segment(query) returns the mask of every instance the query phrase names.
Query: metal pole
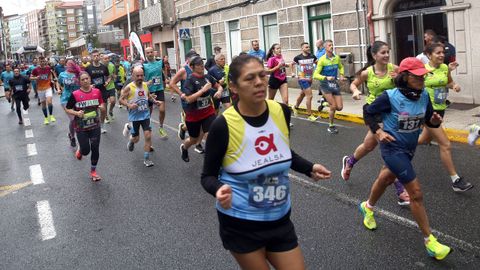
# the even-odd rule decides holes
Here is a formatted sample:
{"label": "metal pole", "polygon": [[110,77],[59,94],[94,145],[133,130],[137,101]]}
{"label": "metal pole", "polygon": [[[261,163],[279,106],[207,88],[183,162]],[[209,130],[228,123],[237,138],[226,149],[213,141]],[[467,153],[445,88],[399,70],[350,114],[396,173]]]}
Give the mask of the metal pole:
{"label": "metal pole", "polygon": [[[361,68],[364,62],[364,57],[362,47],[361,36],[360,21],[359,4],[360,6],[359,0],[357,0],[356,3],[357,24],[358,38],[358,45],[360,56],[360,68]],[[360,92],[364,93],[365,92],[364,85],[363,83],[362,86],[362,91]],[[364,25],[364,29],[366,29],[366,25]]]}
{"label": "metal pole", "polygon": [[130,39],[131,28],[130,15],[129,3],[128,0],[126,4],[127,12],[127,17],[128,31],[128,35],[130,50],[130,55],[133,62],[133,54],[132,41]]}

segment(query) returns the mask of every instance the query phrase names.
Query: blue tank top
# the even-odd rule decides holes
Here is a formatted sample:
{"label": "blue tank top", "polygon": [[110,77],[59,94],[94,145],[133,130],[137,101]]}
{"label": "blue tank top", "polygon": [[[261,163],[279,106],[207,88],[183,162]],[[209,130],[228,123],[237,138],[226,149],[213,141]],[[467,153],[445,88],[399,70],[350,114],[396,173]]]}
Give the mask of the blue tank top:
{"label": "blue tank top", "polygon": [[386,90],[391,104],[391,112],[383,114],[384,131],[392,135],[397,140],[390,143],[380,144],[382,152],[382,154],[393,154],[397,152],[404,152],[413,154],[418,143],[418,138],[421,132],[421,127],[425,121],[425,115],[429,99],[428,93],[424,90],[421,95],[420,99],[417,101],[410,100],[402,94],[398,88],[393,88],[395,89]]}
{"label": "blue tank top", "polygon": [[143,82],[142,87],[137,87],[135,82],[131,82],[128,86],[130,88],[130,92],[127,98],[128,103],[136,103],[138,107],[134,110],[128,110],[128,121],[141,121],[150,118],[150,113],[148,103],[149,91],[147,83]]}
{"label": "blue tank top", "polygon": [[149,87],[150,92],[155,92],[164,90],[162,74],[162,69],[163,63],[161,60],[159,61],[146,62],[142,65],[144,66],[145,74],[145,81],[152,81],[152,83]]}

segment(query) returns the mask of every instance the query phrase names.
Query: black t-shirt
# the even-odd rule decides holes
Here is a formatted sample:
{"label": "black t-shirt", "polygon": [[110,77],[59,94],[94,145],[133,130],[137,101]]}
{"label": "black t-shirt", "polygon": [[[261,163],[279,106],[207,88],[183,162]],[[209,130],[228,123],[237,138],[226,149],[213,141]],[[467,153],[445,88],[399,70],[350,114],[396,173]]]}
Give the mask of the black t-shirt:
{"label": "black t-shirt", "polygon": [[97,88],[102,91],[106,91],[105,83],[110,75],[107,67],[104,65],[100,63],[100,66],[95,66],[92,64],[87,67],[86,72],[90,75],[92,84]]}
{"label": "black t-shirt", "polygon": [[205,68],[207,71],[215,65],[216,65],[215,59],[215,55],[212,55],[207,61],[205,64]]}
{"label": "black t-shirt", "polygon": [[13,91],[13,94],[16,95],[23,95],[27,93],[28,86],[30,83],[31,81],[26,77],[21,75],[17,77],[15,75],[9,82],[10,87]]}
{"label": "black t-shirt", "polygon": [[[189,75],[184,85],[184,90],[183,92],[188,96],[192,95],[196,93],[201,89],[209,82],[211,83],[212,87],[216,85],[217,84],[217,80],[208,74],[203,76],[201,76],[191,73],[193,74]],[[211,88],[210,91],[205,92],[201,97],[206,97],[210,95],[212,95],[217,91],[213,88]],[[188,108],[193,109],[197,109],[197,104],[198,103],[195,102],[188,104]]]}
{"label": "black t-shirt", "polygon": [[[215,80],[219,81],[223,79],[225,77],[225,73],[224,69],[217,65],[215,65],[208,70],[208,75],[212,76]],[[221,86],[224,87],[226,86],[226,83],[225,83]]]}

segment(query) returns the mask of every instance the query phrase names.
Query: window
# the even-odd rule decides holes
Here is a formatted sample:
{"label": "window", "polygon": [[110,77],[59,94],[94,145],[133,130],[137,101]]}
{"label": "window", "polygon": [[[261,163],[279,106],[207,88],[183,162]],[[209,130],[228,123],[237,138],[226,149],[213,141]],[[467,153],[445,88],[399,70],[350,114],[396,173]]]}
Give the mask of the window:
{"label": "window", "polygon": [[75,22],[75,17],[68,17],[67,20],[69,22]]}
{"label": "window", "polygon": [[238,55],[241,51],[241,37],[240,33],[239,20],[234,20],[236,21],[232,21],[228,22],[229,36],[228,34],[229,40],[230,50],[229,55],[230,53],[230,59],[233,59],[233,56]]}
{"label": "window", "polygon": [[105,9],[110,8],[112,5],[112,0],[104,0],[104,5]]}
{"label": "window", "polygon": [[67,9],[66,12],[68,14],[74,14],[75,12],[75,10],[73,9]]}
{"label": "window", "polygon": [[76,37],[76,33],[74,32],[69,32],[68,35],[68,37]]}
{"label": "window", "polygon": [[92,14],[88,14],[87,17],[89,19],[94,19],[94,15]]}
{"label": "window", "polygon": [[267,52],[271,45],[275,43],[279,43],[279,37],[277,19],[277,15],[275,14],[268,14],[270,15],[266,15],[262,16],[263,31],[264,45],[264,50]]}
{"label": "window", "polygon": [[[315,44],[316,40],[320,39],[324,40],[328,39],[332,39],[331,24],[330,3],[323,4],[309,7],[308,8],[308,24],[309,28],[310,44]],[[316,48],[314,45],[310,47],[312,50]]]}
{"label": "window", "polygon": [[75,25],[68,25],[68,29],[71,30],[72,30],[76,29]]}
{"label": "window", "polygon": [[212,52],[212,47],[211,32],[211,28],[210,26],[207,26],[203,27],[204,36],[205,40],[205,47],[206,57],[209,58],[211,57],[213,53]]}

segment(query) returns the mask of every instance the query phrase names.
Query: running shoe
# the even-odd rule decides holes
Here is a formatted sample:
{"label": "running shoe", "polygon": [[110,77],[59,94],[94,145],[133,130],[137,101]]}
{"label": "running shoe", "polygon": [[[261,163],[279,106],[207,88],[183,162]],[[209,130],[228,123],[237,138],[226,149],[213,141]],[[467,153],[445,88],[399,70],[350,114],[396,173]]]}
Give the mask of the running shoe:
{"label": "running shoe", "polygon": [[179,123],[178,127],[178,131],[177,134],[180,139],[183,140],[185,139],[185,135],[186,131],[184,130],[183,129],[183,125],[184,125],[183,123]]}
{"label": "running shoe", "polygon": [[107,117],[105,117],[105,121],[104,122],[105,124],[109,124],[110,122],[109,118]]}
{"label": "running shoe", "polygon": [[79,160],[83,159],[82,158],[82,155],[79,148],[75,151],[75,157]]}
{"label": "running shoe", "polygon": [[101,127],[101,133],[103,134],[107,133],[107,130],[105,128]]}
{"label": "running shoe", "polygon": [[133,142],[129,140],[127,144],[127,147],[128,151],[132,152],[134,149],[134,143]]}
{"label": "running shoe", "polygon": [[377,228],[376,222],[374,218],[374,214],[373,210],[369,209],[366,205],[366,201],[363,201],[359,206],[360,211],[362,214],[364,218],[363,221],[364,226],[368,229],[373,230]]}
{"label": "running shoe", "polygon": [[171,101],[174,102],[176,101],[176,96],[172,95],[171,97]]}
{"label": "running shoe", "polygon": [[19,125],[23,125],[23,121],[21,119],[18,123]]}
{"label": "running shoe", "polygon": [[344,156],[342,160],[342,166],[341,175],[342,179],[346,181],[349,180],[350,174],[353,167],[349,162],[350,157],[348,156]]}
{"label": "running shoe", "polygon": [[290,128],[294,126],[294,125],[291,121],[289,125]]}
{"label": "running shoe", "polygon": [[309,121],[314,122],[317,120],[317,117],[313,116],[315,115],[310,115],[308,118]]}
{"label": "running shoe", "polygon": [[428,241],[425,244],[426,249],[429,256],[433,257],[438,260],[443,260],[452,250],[451,248],[438,242],[436,238],[431,234],[430,233]]}
{"label": "running shoe", "polygon": [[398,195],[398,202],[397,200],[398,205],[402,206],[406,206],[410,205],[410,198],[408,193],[405,189],[403,192]]}
{"label": "running shoe", "polygon": [[298,107],[297,106],[293,106],[291,107],[294,114],[294,116],[298,116]]}
{"label": "running shoe", "polygon": [[189,157],[188,150],[184,148],[184,144],[181,144],[180,147],[181,153],[181,157],[183,161],[188,162],[189,162]]}
{"label": "running shoe", "polygon": [[155,150],[153,146],[150,146],[149,152],[154,152]]}
{"label": "running shoe", "polygon": [[13,102],[11,108],[11,112],[14,112],[15,110],[13,106]]}
{"label": "running shoe", "polygon": [[455,192],[464,192],[469,190],[473,188],[474,187],[471,183],[464,181],[463,177],[460,177],[452,183],[452,187]]}
{"label": "running shoe", "polygon": [[41,101],[39,100],[38,99],[37,105],[40,106],[41,105]]}
{"label": "running shoe", "polygon": [[98,175],[96,171],[91,171],[90,174],[90,176],[93,182],[96,182],[101,180],[102,178]]}
{"label": "running shoe", "polygon": [[114,120],[114,116],[112,111],[109,112],[109,117],[111,120],[112,122]]}
{"label": "running shoe", "polygon": [[205,152],[203,147],[201,143],[199,144],[197,144],[194,149],[194,151],[200,154],[204,154],[204,152]]}
{"label": "running shoe", "polygon": [[476,142],[479,137],[480,127],[479,125],[474,125],[470,126],[470,131],[468,137],[468,143],[473,146]]}
{"label": "running shoe", "polygon": [[69,133],[68,132],[68,137],[70,141],[70,146],[72,147],[76,147],[76,141],[74,137]]}
{"label": "running shoe", "polygon": [[122,133],[124,137],[127,137],[129,135],[131,128],[129,124],[130,123],[126,123],[124,126]]}
{"label": "running shoe", "polygon": [[123,105],[120,104],[119,107],[121,110],[123,107]]}
{"label": "running shoe", "polygon": [[167,139],[168,135],[166,131],[163,127],[160,127],[158,130],[159,134],[161,139]]}
{"label": "running shoe", "polygon": [[56,122],[56,118],[52,115],[49,115],[49,121],[52,122]]}
{"label": "running shoe", "polygon": [[332,125],[333,126],[329,126],[327,129],[328,132],[332,134],[337,134],[338,132],[338,128],[337,130],[336,126]]}
{"label": "running shoe", "polygon": [[47,117],[44,118],[44,123],[45,125],[49,125],[49,118]]}
{"label": "running shoe", "polygon": [[144,164],[146,167],[150,167],[154,166],[153,160],[152,162],[150,159],[146,159],[144,160]]}

